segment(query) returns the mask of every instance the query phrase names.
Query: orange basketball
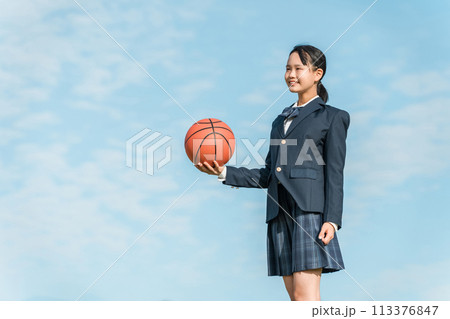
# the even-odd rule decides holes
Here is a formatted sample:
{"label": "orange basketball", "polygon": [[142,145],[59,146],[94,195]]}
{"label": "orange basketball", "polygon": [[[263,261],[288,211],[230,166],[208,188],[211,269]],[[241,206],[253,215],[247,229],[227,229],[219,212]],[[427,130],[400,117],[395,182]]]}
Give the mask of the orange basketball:
{"label": "orange basketball", "polygon": [[202,163],[206,161],[212,166],[215,159],[221,167],[230,160],[234,152],[235,146],[235,140],[234,135],[229,126],[220,120],[212,118],[207,118],[196,122],[188,131],[185,138],[185,150],[187,155],[193,164]]}

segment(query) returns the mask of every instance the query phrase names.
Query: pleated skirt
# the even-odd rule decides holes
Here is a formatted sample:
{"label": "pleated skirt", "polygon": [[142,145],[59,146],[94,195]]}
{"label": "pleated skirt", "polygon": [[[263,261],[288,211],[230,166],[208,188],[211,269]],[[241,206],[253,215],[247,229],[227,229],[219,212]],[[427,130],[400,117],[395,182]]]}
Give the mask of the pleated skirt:
{"label": "pleated skirt", "polygon": [[319,213],[302,211],[298,206],[292,197],[282,184],[278,184],[278,201],[285,211],[280,208],[278,215],[276,218],[269,221],[267,231],[267,250],[268,276],[283,276],[292,275],[294,272],[311,269],[322,268],[322,273],[328,273],[345,269],[336,231],[333,239],[326,245],[318,238],[323,222],[323,214]]}

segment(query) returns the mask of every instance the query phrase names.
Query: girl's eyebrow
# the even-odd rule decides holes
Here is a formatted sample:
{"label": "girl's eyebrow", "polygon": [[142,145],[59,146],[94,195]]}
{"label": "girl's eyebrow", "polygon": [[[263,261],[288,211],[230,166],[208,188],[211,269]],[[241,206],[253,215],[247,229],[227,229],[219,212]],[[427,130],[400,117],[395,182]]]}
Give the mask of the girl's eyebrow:
{"label": "girl's eyebrow", "polygon": [[[292,66],[303,66],[305,65],[296,64],[294,65]],[[287,64],[286,67],[291,66]]]}

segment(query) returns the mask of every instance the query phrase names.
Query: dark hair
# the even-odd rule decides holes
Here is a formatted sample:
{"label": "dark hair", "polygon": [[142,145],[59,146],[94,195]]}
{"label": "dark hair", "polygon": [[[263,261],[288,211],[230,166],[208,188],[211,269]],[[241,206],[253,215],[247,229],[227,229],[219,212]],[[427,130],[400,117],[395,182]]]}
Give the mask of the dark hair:
{"label": "dark hair", "polygon": [[326,58],[322,51],[315,47],[310,45],[296,45],[292,50],[289,55],[296,51],[299,55],[301,60],[304,65],[311,64],[316,71],[319,67],[323,70],[323,74],[317,85],[317,93],[322,99],[326,103],[328,99],[328,95],[327,91],[324,86],[321,82],[321,80],[324,76],[326,72]]}

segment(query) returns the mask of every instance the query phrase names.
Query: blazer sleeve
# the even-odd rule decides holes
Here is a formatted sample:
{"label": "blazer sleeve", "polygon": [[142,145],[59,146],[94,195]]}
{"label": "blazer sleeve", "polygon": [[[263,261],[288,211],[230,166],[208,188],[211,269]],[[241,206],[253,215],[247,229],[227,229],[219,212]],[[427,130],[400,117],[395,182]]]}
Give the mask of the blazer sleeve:
{"label": "blazer sleeve", "polygon": [[341,109],[333,118],[326,136],[324,151],[325,169],[325,194],[324,217],[324,222],[333,222],[337,224],[339,230],[342,224],[343,202],[343,172],[345,163],[346,151],[346,142],[347,132],[350,122],[350,117],[349,113]]}
{"label": "blazer sleeve", "polygon": [[265,167],[261,168],[247,169],[249,168],[241,167],[226,166],[226,174],[225,181],[222,181],[223,184],[237,187],[252,188],[268,188],[268,183],[270,174],[271,166],[271,156],[270,145],[269,147],[269,151],[266,157],[265,163]]}

